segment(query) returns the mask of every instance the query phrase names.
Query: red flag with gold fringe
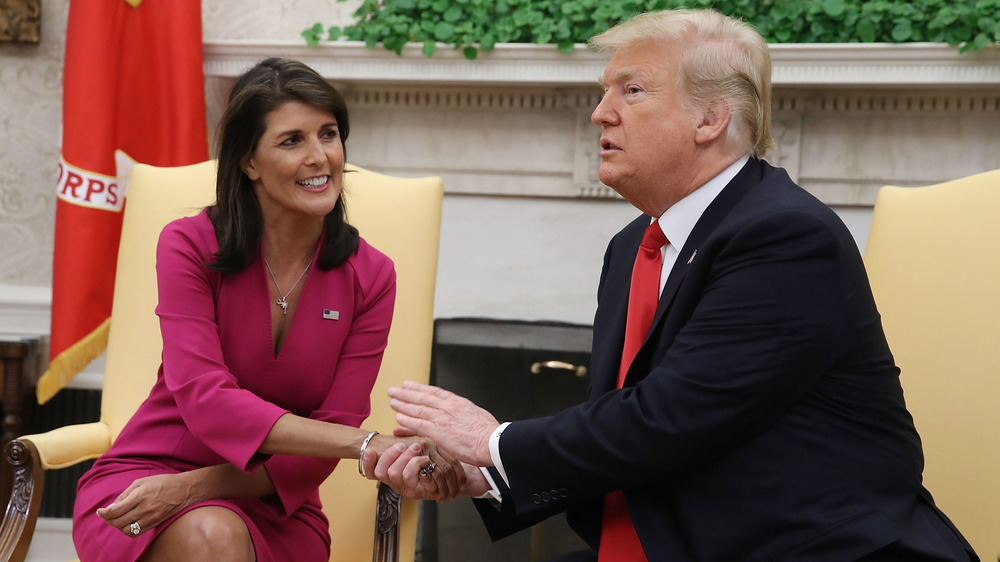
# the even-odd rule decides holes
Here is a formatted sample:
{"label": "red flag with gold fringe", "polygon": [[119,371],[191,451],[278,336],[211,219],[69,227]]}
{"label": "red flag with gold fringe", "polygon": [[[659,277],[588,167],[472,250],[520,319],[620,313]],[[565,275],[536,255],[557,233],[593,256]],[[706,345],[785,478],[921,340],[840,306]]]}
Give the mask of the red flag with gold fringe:
{"label": "red flag with gold fringe", "polygon": [[133,161],[166,167],[203,162],[208,156],[205,112],[200,0],[71,0],[65,50],[62,149],[57,190],[53,285],[50,367],[36,385],[39,404],[49,399],[106,348],[123,208],[127,200],[127,175]]}

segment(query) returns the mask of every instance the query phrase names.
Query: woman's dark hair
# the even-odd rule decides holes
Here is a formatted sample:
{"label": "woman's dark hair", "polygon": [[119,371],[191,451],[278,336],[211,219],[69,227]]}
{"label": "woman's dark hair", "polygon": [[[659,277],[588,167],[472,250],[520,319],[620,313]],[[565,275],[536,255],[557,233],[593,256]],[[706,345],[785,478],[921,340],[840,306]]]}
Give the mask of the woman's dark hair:
{"label": "woman's dark hair", "polygon": [[[258,63],[238,78],[231,92],[216,135],[218,154],[217,194],[216,203],[208,209],[219,244],[219,250],[207,266],[223,274],[237,273],[247,268],[259,249],[263,228],[262,212],[251,181],[240,166],[244,157],[253,153],[266,128],[266,116],[286,102],[299,101],[329,112],[335,117],[341,142],[345,144],[345,159],[349,124],[346,103],[337,90],[315,71],[301,62],[270,57]],[[328,270],[339,265],[356,252],[359,241],[358,231],[346,222],[343,195],[324,219],[325,239],[318,255],[318,267]]]}

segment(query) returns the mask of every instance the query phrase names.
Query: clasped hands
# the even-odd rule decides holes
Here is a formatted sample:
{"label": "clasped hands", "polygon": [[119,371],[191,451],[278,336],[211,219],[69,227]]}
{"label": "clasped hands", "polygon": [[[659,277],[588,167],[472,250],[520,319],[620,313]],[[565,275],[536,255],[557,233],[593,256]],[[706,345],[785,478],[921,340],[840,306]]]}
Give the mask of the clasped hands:
{"label": "clasped hands", "polygon": [[[479,468],[492,465],[489,449],[489,438],[499,424],[493,416],[467,399],[436,387],[406,381],[401,387],[389,388],[390,404],[397,413],[396,420],[400,427],[394,430],[395,437],[375,435],[369,444],[362,459],[367,477],[385,482],[402,495],[416,499],[450,500],[457,496],[481,496],[491,488]],[[137,479],[108,506],[97,510],[97,514],[130,538],[157,526],[189,505],[214,497],[243,497],[229,494],[217,495],[221,482],[231,486],[237,481],[241,492],[259,494],[274,490],[264,470],[247,475],[233,465],[227,463],[174,474],[161,474]],[[427,470],[433,462],[435,469]]]}
{"label": "clasped hands", "polygon": [[[397,412],[396,421],[400,426],[393,431],[396,437],[416,440],[394,444],[381,451],[369,446],[361,460],[368,478],[382,481],[404,496],[415,499],[432,499],[439,502],[448,501],[457,496],[481,496],[489,490],[490,486],[479,467],[492,466],[489,448],[489,437],[500,424],[490,413],[464,398],[440,388],[407,381],[402,386],[389,388],[390,406]],[[426,470],[433,462],[434,468],[428,475]]]}

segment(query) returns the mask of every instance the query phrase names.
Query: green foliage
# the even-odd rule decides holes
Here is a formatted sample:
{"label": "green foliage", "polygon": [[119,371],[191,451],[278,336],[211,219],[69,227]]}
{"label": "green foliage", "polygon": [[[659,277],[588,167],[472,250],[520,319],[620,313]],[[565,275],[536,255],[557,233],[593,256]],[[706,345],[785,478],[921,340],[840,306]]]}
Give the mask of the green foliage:
{"label": "green foliage", "polygon": [[479,50],[490,51],[497,42],[554,44],[567,53],[576,45],[639,12],[675,8],[711,8],[742,19],[754,25],[770,43],[892,42],[945,42],[964,51],[984,48],[1000,40],[1000,0],[364,0],[353,15],[355,23],[342,29],[335,26],[327,28],[318,23],[301,33],[309,45],[315,45],[324,40],[346,39],[365,42],[369,48],[379,44],[398,54],[407,42],[422,43],[424,55],[432,56],[440,43],[451,45],[470,59],[475,59]]}

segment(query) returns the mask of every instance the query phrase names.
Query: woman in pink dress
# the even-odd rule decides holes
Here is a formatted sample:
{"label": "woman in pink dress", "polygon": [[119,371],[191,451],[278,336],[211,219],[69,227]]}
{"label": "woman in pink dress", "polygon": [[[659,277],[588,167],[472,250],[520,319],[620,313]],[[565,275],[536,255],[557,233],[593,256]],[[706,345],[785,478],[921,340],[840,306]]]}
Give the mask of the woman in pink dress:
{"label": "woman in pink dress", "polygon": [[395,291],[395,273],[391,260],[368,244],[346,222],[341,193],[348,123],[347,107],[338,92],[309,67],[294,61],[268,58],[252,68],[236,81],[218,132],[219,164],[216,204],[195,216],[174,221],[163,230],[157,247],[158,307],[163,344],[162,361],[154,388],[108,452],[79,481],[73,521],[73,538],[82,561],[172,560],[326,561],[331,553],[328,523],[321,509],[317,488],[342,458],[357,459],[366,448],[380,454],[393,446],[419,451],[421,467],[435,466],[421,482],[443,500],[455,496],[465,479],[426,439],[392,437],[358,428],[370,412],[370,397],[390,327]]}

